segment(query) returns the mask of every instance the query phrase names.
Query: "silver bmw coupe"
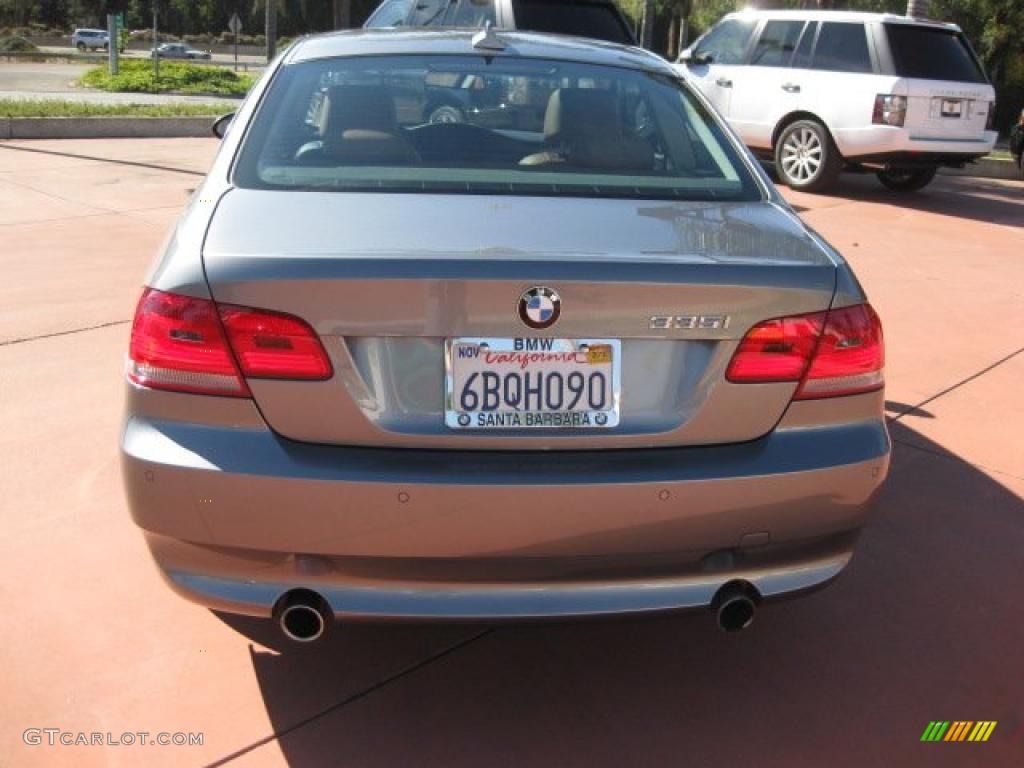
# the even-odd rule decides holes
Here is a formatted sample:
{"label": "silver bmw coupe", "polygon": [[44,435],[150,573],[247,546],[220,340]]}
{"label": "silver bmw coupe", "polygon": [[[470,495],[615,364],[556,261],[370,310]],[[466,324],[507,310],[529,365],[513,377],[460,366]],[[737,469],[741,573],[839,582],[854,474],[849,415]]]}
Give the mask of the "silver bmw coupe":
{"label": "silver bmw coupe", "polygon": [[[340,33],[301,39],[273,63],[234,116],[209,175],[182,214],[146,281],[131,331],[122,457],[129,507],[169,585],[189,599],[225,611],[273,618],[292,640],[314,641],[338,622],[368,619],[515,620],[712,608],[727,631],[746,627],[761,602],[826,584],[843,570],[888,469],[890,445],[883,417],[883,343],[880,322],[844,259],[796,216],[716,113],[662,60],[642,50],[566,37],[509,32],[383,30]],[[431,108],[454,89],[462,101],[458,119],[431,121]]]}

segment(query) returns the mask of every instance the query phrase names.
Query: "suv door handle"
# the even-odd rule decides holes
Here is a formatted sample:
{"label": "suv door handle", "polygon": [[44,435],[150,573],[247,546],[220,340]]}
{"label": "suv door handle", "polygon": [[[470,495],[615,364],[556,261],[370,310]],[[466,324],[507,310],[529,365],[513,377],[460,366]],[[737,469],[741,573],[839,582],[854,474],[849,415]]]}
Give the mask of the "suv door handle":
{"label": "suv door handle", "polygon": [[733,84],[731,80],[726,78],[719,78],[715,81],[718,86],[725,88],[731,88]]}
{"label": "suv door handle", "polygon": [[784,91],[791,93],[800,93],[801,89],[800,85],[795,84],[791,83],[786,83],[781,86]]}

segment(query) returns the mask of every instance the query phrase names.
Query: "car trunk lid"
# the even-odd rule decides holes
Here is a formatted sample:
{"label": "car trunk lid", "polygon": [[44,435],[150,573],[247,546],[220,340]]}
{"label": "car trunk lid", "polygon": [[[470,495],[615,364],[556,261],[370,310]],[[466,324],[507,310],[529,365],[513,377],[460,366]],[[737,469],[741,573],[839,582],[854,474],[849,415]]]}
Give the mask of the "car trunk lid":
{"label": "car trunk lid", "polygon": [[[834,291],[836,268],[826,251],[792,214],[770,203],[685,203],[669,201],[231,190],[219,203],[204,246],[204,263],[214,300],[290,313],[308,322],[322,338],[336,373],[328,382],[249,380],[250,389],[270,427],[289,439],[321,443],[446,448],[536,449],[708,444],[750,440],[770,431],[782,415],[795,389],[795,383],[731,384],[723,377],[730,358],[744,332],[763,319],[827,309]],[[454,431],[445,424],[445,340],[457,338],[606,339],[621,343],[621,396],[619,424],[602,430],[555,429]],[[523,324],[516,307],[523,292],[541,285],[559,293],[563,312],[551,328],[537,331]]]}

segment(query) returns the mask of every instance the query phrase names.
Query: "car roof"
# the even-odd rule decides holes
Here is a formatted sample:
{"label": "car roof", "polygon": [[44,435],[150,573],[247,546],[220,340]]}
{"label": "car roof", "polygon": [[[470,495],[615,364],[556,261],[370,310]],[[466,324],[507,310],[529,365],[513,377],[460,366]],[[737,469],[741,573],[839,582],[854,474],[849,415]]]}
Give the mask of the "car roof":
{"label": "car roof", "polygon": [[473,29],[382,28],[348,30],[300,38],[287,50],[285,64],[325,58],[376,55],[460,55],[485,53],[495,56],[518,56],[524,58],[542,58],[637,69],[677,76],[675,71],[667,61],[643,49],[587,38],[550,34],[496,29],[492,31],[507,47],[501,51],[474,49],[471,39],[482,31]]}
{"label": "car roof", "polygon": [[762,10],[750,9],[727,14],[725,18],[743,18],[785,20],[823,21],[844,22],[883,22],[932,27],[960,31],[960,27],[955,24],[928,19],[915,18],[887,13],[860,12],[856,11],[810,10]]}

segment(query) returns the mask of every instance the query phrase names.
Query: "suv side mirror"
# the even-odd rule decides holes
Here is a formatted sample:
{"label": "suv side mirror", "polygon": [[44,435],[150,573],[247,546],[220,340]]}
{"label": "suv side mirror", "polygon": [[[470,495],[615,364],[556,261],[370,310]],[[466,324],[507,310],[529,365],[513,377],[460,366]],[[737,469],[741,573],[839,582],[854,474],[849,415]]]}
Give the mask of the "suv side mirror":
{"label": "suv side mirror", "polygon": [[234,112],[222,115],[215,120],[211,127],[212,134],[219,139],[223,139],[229,127],[235,116]]}
{"label": "suv side mirror", "polygon": [[678,61],[687,65],[703,65],[712,63],[714,57],[709,53],[694,53],[691,49],[687,49],[680,54]]}

